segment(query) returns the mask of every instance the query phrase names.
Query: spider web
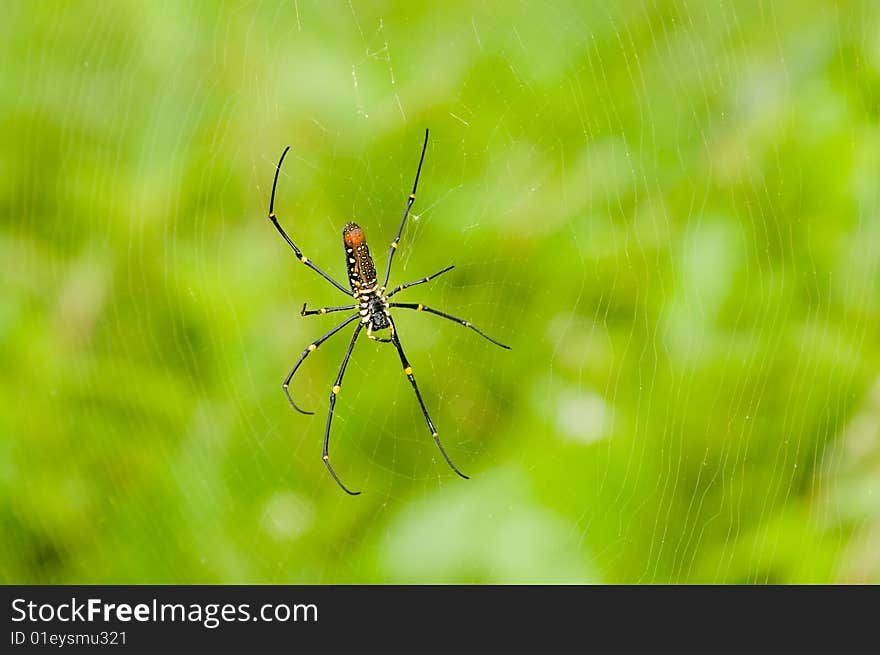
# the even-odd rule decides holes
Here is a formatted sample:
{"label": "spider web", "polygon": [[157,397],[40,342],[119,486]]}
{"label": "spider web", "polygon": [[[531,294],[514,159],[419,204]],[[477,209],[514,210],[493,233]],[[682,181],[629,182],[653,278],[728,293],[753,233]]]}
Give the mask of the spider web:
{"label": "spider web", "polygon": [[[879,18],[873,4],[731,3],[525,3],[361,6],[298,2],[164,3],[131,7],[14,4],[2,26],[3,69],[2,252],[7,263],[0,309],[3,359],[0,478],[4,582],[296,582],[831,582],[880,580],[876,469],[880,457],[878,141]],[[284,145],[293,146],[279,177],[275,212],[303,253],[341,282],[345,279],[340,227],[351,219],[363,226],[380,274],[412,183],[424,128],[432,132],[415,205],[395,258],[391,284],[415,280],[455,263],[454,271],[395,296],[461,316],[513,349],[507,352],[447,320],[403,309],[393,315],[443,446],[471,481],[455,477],[435,446],[392,346],[359,339],[332,419],[331,459],[343,482],[364,494],[354,500],[338,490],[319,460],[329,392],[348,342],[348,328],[307,357],[290,390],[314,416],[299,415],[286,403],[279,384],[304,348],[343,319],[344,313],[302,318],[298,308],[342,305],[347,299],[297,261],[265,217],[274,167]]]}

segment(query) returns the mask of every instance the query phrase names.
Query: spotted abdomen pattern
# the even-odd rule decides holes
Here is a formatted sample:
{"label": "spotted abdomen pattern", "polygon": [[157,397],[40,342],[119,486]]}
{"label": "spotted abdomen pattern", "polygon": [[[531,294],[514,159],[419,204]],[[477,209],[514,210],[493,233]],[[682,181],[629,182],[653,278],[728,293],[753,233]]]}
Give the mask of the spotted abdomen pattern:
{"label": "spotted abdomen pattern", "polygon": [[343,229],[343,237],[348,275],[353,295],[358,300],[361,323],[368,325],[368,337],[374,331],[390,327],[387,299],[382,295],[383,290],[378,289],[376,270],[362,229],[356,223],[347,223]]}

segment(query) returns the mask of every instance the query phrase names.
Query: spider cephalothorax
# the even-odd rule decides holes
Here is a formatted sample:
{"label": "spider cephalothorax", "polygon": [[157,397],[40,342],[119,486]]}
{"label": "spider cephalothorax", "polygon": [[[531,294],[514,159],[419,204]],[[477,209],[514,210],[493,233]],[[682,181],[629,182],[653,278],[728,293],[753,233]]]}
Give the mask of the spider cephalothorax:
{"label": "spider cephalothorax", "polygon": [[[449,466],[461,477],[468,478],[453,463],[442,446],[438,434],[425,406],[410,364],[403,350],[390,310],[394,308],[410,309],[440,316],[473,330],[491,342],[505,349],[510,348],[491,338],[467,321],[428,307],[422,304],[390,302],[390,298],[406,288],[425,283],[455,267],[450,266],[432,275],[398,286],[386,294],[393,256],[397,249],[405,223],[415,199],[416,190],[428,140],[427,129],[412,191],[408,198],[398,230],[389,250],[383,282],[379,285],[374,264],[362,229],[352,221],[343,227],[343,238],[350,291],[310,261],[298,248],[280,225],[274,212],[275,193],[281,166],[289,146],[283,152],[276,168],[270,201],[269,218],[302,263],[315,271],[335,287],[355,300],[354,304],[309,310],[303,305],[301,315],[307,316],[352,310],[356,312],[306,348],[283,382],[283,390],[292,406],[298,411],[307,414],[314,413],[300,409],[290,395],[289,386],[293,376],[308,355],[313,352],[326,340],[354,321],[358,321],[329,397],[329,408],[324,437],[322,458],[332,477],[343,490],[352,495],[361,493],[351,491],[342,483],[329,462],[329,436],[335,405],[346,369],[355,344],[363,328],[367,327],[367,336],[373,340],[394,345],[405,373],[413,388],[432,437]],[[375,337],[372,331],[389,329],[389,338]]]}

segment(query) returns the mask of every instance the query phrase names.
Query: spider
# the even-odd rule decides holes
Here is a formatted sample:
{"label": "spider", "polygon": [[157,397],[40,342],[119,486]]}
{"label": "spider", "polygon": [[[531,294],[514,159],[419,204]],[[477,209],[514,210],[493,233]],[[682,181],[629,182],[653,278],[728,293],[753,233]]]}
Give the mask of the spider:
{"label": "spider", "polygon": [[[346,223],[342,232],[350,290],[344,287],[305,256],[280,225],[274,211],[275,194],[281,166],[290,146],[284,149],[275,171],[268,216],[275,227],[294,252],[298,259],[343,293],[355,300],[353,304],[308,310],[305,302],[301,311],[302,316],[320,315],[341,311],[358,310],[354,314],[306,347],[293,367],[283,381],[282,388],[290,404],[301,414],[315,414],[299,408],[288,391],[292,378],[306,358],[324,342],[351,323],[358,321],[329,396],[329,408],[324,434],[322,459],[333,479],[348,494],[357,495],[362,492],[349,490],[342,482],[329,462],[329,437],[334,410],[346,369],[356,342],[364,327],[369,339],[383,343],[390,343],[395,347],[405,374],[411,384],[433,439],[450,468],[463,479],[469,478],[454,465],[441,443],[437,431],[425,405],[410,364],[404,352],[390,309],[397,308],[430,313],[455,322],[474,331],[487,340],[504,349],[511,349],[490,337],[467,321],[419,303],[390,302],[390,298],[407,288],[425,283],[455,268],[449,266],[436,273],[414,281],[398,285],[386,293],[393,258],[396,251],[408,216],[416,197],[416,191],[428,141],[427,128],[412,190],[407,200],[400,224],[387,256],[384,279],[379,286],[376,270],[362,228],[353,222]],[[388,337],[376,337],[373,332],[388,329]]]}

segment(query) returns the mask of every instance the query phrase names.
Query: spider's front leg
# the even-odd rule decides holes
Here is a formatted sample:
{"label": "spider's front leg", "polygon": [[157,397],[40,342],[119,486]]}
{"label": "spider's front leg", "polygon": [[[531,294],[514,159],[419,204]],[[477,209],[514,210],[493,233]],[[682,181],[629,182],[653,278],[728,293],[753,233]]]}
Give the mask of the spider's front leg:
{"label": "spider's front leg", "polygon": [[343,378],[354,347],[361,330],[364,326],[364,322],[359,322],[355,330],[337,376],[335,383],[331,390],[329,408],[324,437],[322,458],[330,474],[340,487],[347,493],[351,495],[359,495],[361,491],[351,491],[342,483],[329,462],[329,441],[330,431],[336,400],[341,388]]}
{"label": "spider's front leg", "polygon": [[454,464],[442,445],[437,431],[427,410],[421,395],[413,373],[413,370],[404,352],[394,325],[393,319],[389,316],[389,320],[392,329],[391,336],[391,341],[397,349],[405,374],[410,382],[414,391],[433,439],[447,463],[454,472],[464,479],[469,479],[469,477],[461,472]]}
{"label": "spider's front leg", "polygon": [[350,323],[359,318],[359,314],[355,314],[346,319],[346,320],[312,343],[302,352],[300,357],[296,363],[285,378],[282,387],[285,394],[290,403],[298,412],[309,415],[314,414],[314,412],[303,410],[296,405],[289,391],[289,387],[293,376],[309,354],[313,352],[324,342]]}

